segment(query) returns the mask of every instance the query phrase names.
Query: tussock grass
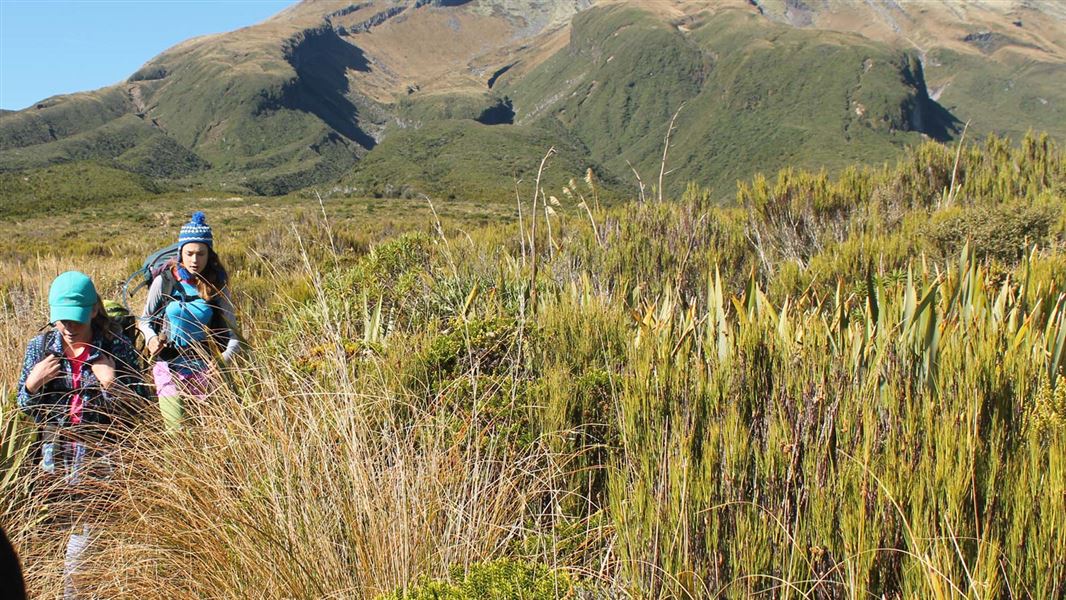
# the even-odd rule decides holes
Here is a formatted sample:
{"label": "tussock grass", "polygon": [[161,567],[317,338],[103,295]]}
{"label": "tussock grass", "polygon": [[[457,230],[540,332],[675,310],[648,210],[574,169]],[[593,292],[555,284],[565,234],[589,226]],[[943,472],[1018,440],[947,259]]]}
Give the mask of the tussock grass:
{"label": "tussock grass", "polygon": [[434,414],[423,412],[404,422],[372,422],[372,415],[389,414],[385,406],[397,399],[293,388],[259,371],[254,387],[258,403],[225,391],[215,394],[185,433],[170,441],[157,435],[142,436],[130,447],[127,478],[114,482],[126,497],[106,532],[98,564],[110,581],[101,582],[103,595],[133,594],[152,597],[196,597],[261,592],[267,597],[366,597],[398,587],[422,575],[443,576],[448,566],[463,566],[495,556],[520,530],[533,493],[545,487],[545,464],[534,450],[522,453],[495,446],[462,448]]}

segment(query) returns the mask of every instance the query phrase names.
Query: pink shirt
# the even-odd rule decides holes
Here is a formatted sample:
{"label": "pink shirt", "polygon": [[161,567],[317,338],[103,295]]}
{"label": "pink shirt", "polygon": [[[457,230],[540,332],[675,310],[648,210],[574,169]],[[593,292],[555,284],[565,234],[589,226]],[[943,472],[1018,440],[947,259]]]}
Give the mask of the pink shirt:
{"label": "pink shirt", "polygon": [[[79,390],[82,376],[82,369],[89,354],[90,350],[88,346],[82,346],[79,353],[74,356],[66,355],[71,364],[72,380],[72,385],[75,390]],[[81,393],[75,391],[71,401],[71,421],[74,425],[80,423],[82,419],[83,405],[84,400]]]}

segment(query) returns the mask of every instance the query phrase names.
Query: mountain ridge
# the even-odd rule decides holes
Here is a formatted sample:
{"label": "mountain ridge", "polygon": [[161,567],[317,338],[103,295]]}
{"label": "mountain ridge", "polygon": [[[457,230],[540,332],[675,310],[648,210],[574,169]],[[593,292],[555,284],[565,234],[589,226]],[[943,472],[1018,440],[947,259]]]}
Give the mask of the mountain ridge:
{"label": "mountain ridge", "polygon": [[[670,115],[684,102],[674,156],[678,178],[724,185],[750,170],[810,158],[830,167],[852,160],[881,161],[925,136],[948,141],[971,119],[973,133],[1021,134],[1017,115],[1026,113],[1032,126],[1058,137],[1066,133],[1063,15],[1052,2],[859,5],[831,0],[657,2],[650,0],[370,0],[348,3],[306,0],[248,28],[186,40],[150,60],[123,82],[94,91],[46,99],[23,111],[0,114],[0,170],[9,171],[80,160],[98,160],[139,174],[193,184],[274,194],[338,180],[364,193],[385,194],[394,189],[460,194],[430,181],[411,187],[393,158],[410,153],[395,142],[381,146],[382,160],[365,161],[391,135],[410,145],[440,142],[452,158],[482,143],[503,145],[495,189],[505,190],[516,176],[516,162],[535,163],[552,141],[573,151],[561,178],[593,169],[619,181],[630,179],[633,165],[646,173],[654,169]],[[463,169],[452,164],[433,169],[447,180],[462,181]],[[455,122],[450,126],[417,132],[432,123]],[[389,163],[388,176],[366,170]],[[1051,17],[1037,25],[1033,14]],[[850,26],[865,14],[864,27]],[[503,127],[491,135],[482,127]],[[585,40],[585,54],[574,51]]]}

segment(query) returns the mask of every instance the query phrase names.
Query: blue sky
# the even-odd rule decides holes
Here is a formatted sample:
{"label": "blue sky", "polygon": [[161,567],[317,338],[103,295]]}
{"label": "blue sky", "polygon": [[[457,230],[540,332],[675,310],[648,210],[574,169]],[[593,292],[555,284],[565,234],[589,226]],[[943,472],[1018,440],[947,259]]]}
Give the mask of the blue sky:
{"label": "blue sky", "polygon": [[0,108],[13,110],[25,108],[52,95],[94,89],[122,81],[153,57],[173,45],[194,36],[229,31],[260,22],[293,4],[295,0],[154,0],[141,2],[114,0],[0,0]]}

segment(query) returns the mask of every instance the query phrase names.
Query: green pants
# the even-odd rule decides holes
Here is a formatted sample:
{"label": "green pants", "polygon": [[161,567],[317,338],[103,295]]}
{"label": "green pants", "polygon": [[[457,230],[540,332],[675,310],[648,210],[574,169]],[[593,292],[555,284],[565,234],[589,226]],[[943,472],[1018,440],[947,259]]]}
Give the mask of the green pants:
{"label": "green pants", "polygon": [[180,395],[172,396],[160,396],[158,399],[160,412],[163,418],[166,430],[169,431],[179,431],[181,428],[181,423],[184,417],[184,398]]}
{"label": "green pants", "polygon": [[168,431],[179,431],[185,415],[185,398],[190,397],[202,400],[206,398],[208,386],[208,375],[204,372],[181,372],[171,369],[169,364],[165,361],[157,361],[153,367],[153,374],[161,414]]}

